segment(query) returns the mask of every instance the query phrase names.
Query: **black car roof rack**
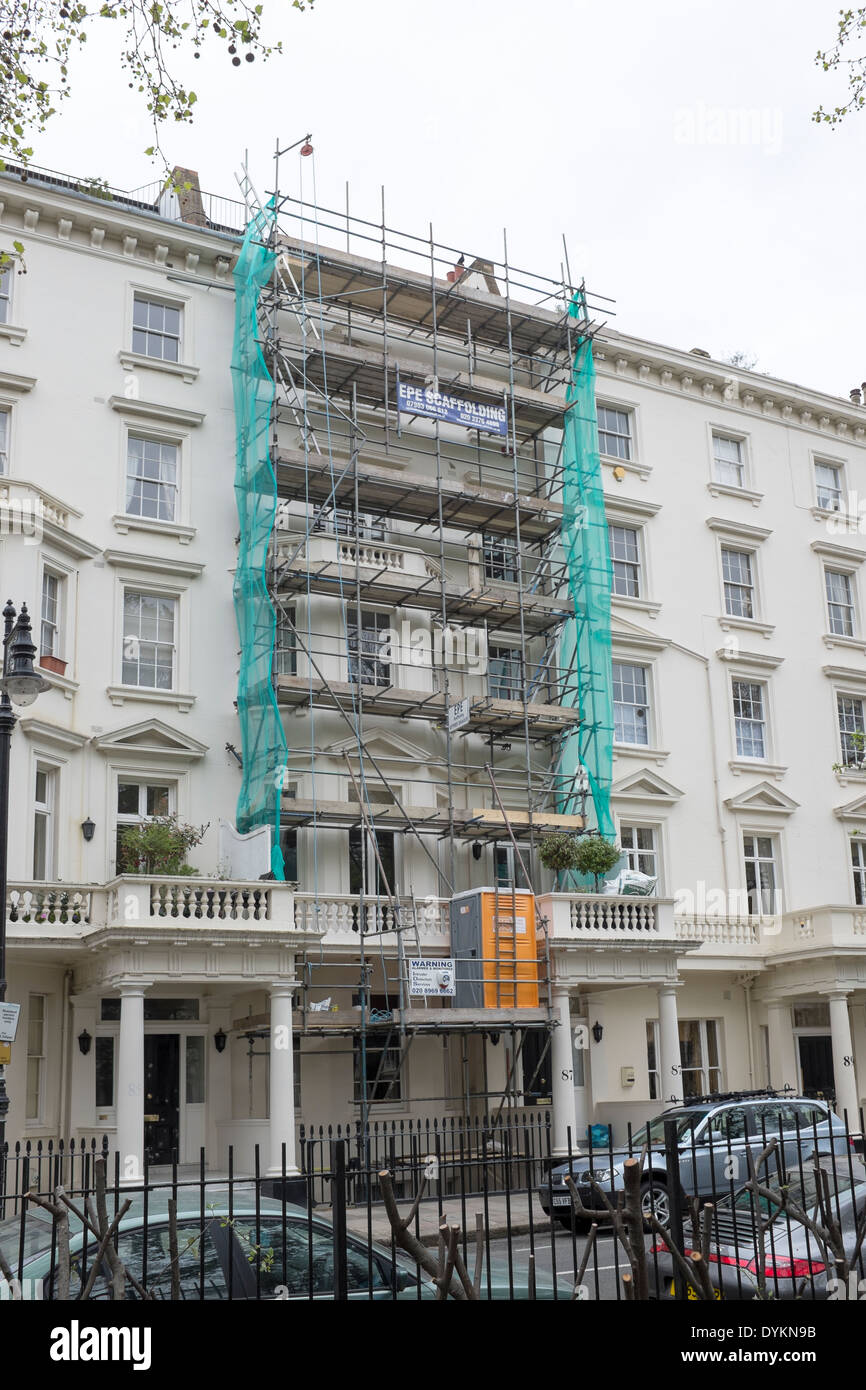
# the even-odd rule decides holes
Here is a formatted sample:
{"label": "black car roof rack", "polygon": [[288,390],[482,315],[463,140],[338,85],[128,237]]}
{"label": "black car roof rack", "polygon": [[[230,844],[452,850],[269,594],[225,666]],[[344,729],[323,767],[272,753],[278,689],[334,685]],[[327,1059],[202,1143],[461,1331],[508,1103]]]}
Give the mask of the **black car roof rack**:
{"label": "black car roof rack", "polygon": [[755,1090],[747,1090],[711,1093],[704,1095],[690,1096],[683,1104],[685,1108],[697,1104],[714,1104],[723,1102],[753,1099],[768,1099],[789,1097],[796,1094],[794,1088],[787,1086],[781,1089],[767,1088]]}

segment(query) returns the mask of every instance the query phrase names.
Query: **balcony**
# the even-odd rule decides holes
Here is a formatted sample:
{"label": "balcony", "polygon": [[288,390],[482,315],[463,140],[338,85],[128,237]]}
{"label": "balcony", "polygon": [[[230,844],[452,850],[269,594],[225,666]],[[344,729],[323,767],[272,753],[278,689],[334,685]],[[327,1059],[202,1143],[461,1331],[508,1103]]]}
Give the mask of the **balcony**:
{"label": "balcony", "polygon": [[480,625],[486,622],[501,629],[522,624],[529,633],[543,632],[572,612],[571,597],[545,594],[529,584],[519,596],[516,584],[491,578],[470,569],[461,577],[462,566],[455,566],[455,573],[442,578],[439,563],[423,551],[364,538],[314,534],[305,540],[303,533],[283,527],[277,531],[278,587],[285,594],[315,593],[338,598],[357,581],[365,598],[388,606],[439,612],[445,598],[450,620]]}
{"label": "balcony", "polygon": [[679,914],[674,917],[674,928],[677,939],[682,942],[695,944],[698,948],[697,958],[713,955],[761,955],[766,953],[767,947],[765,936],[766,930],[776,919],[736,914],[721,915],[709,914]]}
{"label": "balcony", "polygon": [[[313,937],[324,946],[353,950],[363,933],[391,951],[397,944],[395,904],[387,897],[367,898],[362,907],[358,895],[298,891],[295,884],[272,881],[224,881],[200,877],[124,875],[102,885],[66,883],[14,882],[7,888],[7,926],[10,945],[64,940],[76,943],[98,931],[128,928],[176,932],[179,928],[289,934],[298,939]],[[539,915],[547,920],[551,945],[675,947],[696,966],[714,959],[716,968],[747,956],[759,968],[769,957],[813,957],[866,951],[866,908],[830,905],[775,917],[674,915],[672,898],[553,893],[538,898]],[[450,950],[450,899],[434,896],[398,899],[406,944],[418,941],[423,952],[447,954]]]}
{"label": "balcony", "polygon": [[866,952],[866,912],[865,908],[843,905],[824,905],[797,913],[788,913],[776,918],[767,918],[762,928],[766,954],[776,957],[786,955],[820,957],[836,952]]}
{"label": "balcony", "polygon": [[[376,934],[377,943],[396,945],[396,904],[387,898],[366,898],[362,908],[357,895],[316,894],[299,892],[294,895],[295,928],[302,932],[320,932],[323,946],[352,946],[358,942],[362,925],[365,935]],[[431,896],[416,900],[405,898],[398,899],[400,924],[409,930],[408,941],[414,943],[416,929],[422,948],[447,954],[450,949],[450,899]]]}
{"label": "balcony", "polygon": [[579,944],[609,944],[614,946],[630,943],[647,945],[677,942],[673,919],[673,899],[618,895],[552,893],[539,898],[539,911],[547,918],[552,945]]}
{"label": "balcony", "polygon": [[294,885],[270,881],[222,881],[198,877],[127,875],[117,877],[105,885],[12,883],[7,892],[7,919],[10,942],[58,937],[78,940],[97,930],[123,928],[228,928],[274,930],[282,932],[295,930]]}
{"label": "balcony", "polygon": [[8,886],[6,904],[7,930],[10,937],[40,933],[44,935],[58,934],[53,929],[58,928],[71,929],[71,935],[83,934],[95,921],[97,925],[104,925],[104,891],[91,885],[34,883],[14,883]]}

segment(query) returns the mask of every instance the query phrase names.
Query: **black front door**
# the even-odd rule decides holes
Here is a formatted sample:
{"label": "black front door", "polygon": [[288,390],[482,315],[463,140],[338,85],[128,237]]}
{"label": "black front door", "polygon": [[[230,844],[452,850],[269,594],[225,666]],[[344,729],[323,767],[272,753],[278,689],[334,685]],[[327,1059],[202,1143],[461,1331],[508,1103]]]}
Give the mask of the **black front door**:
{"label": "black front door", "polygon": [[180,1039],[178,1034],[161,1035],[146,1035],[144,1041],[144,1067],[145,1095],[144,1108],[145,1152],[150,1163],[170,1163],[177,1153],[179,1142],[179,1071]]}
{"label": "black front door", "polygon": [[798,1042],[804,1096],[811,1098],[823,1098],[831,1101],[835,1100],[835,1087],[831,1037],[827,1035],[800,1035]]}

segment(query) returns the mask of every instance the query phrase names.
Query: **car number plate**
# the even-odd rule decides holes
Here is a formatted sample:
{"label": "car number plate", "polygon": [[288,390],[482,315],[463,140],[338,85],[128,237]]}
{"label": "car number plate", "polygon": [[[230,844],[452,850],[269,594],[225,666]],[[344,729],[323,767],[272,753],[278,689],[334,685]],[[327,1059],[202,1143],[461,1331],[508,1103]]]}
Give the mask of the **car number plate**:
{"label": "car number plate", "polygon": [[[699,1295],[692,1285],[686,1285],[686,1296],[688,1300],[699,1301]],[[722,1300],[722,1294],[720,1289],[714,1287],[713,1292],[714,1298],[717,1302]],[[676,1297],[676,1288],[675,1281],[671,1280],[670,1293],[671,1297]]]}
{"label": "car number plate", "polygon": [[570,1206],[572,1200],[570,1194],[555,1194],[552,1198],[553,1206]]}

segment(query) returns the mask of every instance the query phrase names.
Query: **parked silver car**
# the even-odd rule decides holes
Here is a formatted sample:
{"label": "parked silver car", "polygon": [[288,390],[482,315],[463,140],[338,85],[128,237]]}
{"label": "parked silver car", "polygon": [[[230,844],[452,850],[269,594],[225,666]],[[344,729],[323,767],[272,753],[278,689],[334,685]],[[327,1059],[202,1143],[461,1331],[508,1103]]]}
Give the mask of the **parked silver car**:
{"label": "parked silver car", "polygon": [[571,1196],[565,1181],[570,1172],[583,1206],[589,1209],[603,1209],[603,1201],[591,1184],[591,1177],[610,1194],[624,1189],[623,1170],[626,1158],[643,1154],[642,1205],[647,1215],[652,1211],[663,1225],[669,1218],[669,1179],[665,1146],[665,1121],[673,1120],[677,1127],[680,1181],[685,1194],[714,1201],[731,1194],[749,1177],[747,1149],[756,1157],[769,1140],[776,1137],[785,1165],[794,1170],[816,1151],[846,1154],[852,1145],[842,1120],[833,1113],[826,1101],[796,1096],[776,1096],[763,1092],[704,1097],[658,1115],[647,1127],[633,1131],[631,1148],[598,1149],[573,1155],[570,1161],[555,1166],[537,1191],[542,1208],[570,1229],[574,1218]]}

